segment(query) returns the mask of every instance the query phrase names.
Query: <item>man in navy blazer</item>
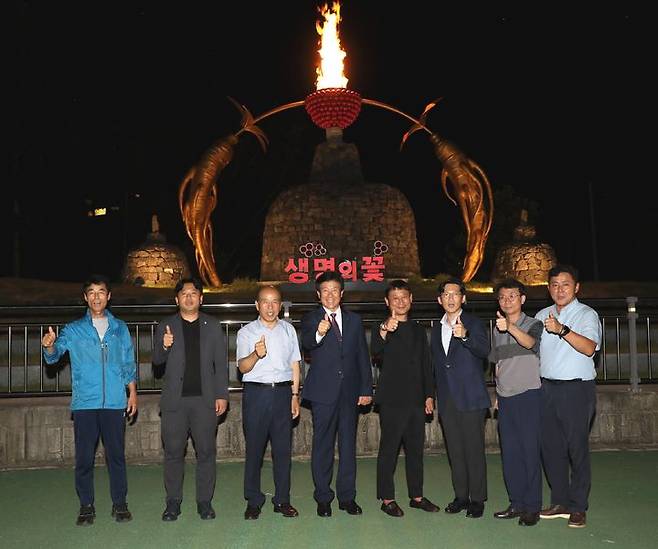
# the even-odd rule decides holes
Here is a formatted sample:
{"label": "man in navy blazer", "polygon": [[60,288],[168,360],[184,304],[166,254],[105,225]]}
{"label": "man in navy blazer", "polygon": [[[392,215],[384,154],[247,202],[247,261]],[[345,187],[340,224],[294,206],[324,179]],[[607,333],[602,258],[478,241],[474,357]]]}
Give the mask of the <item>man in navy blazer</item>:
{"label": "man in navy blazer", "polygon": [[431,345],[437,388],[437,407],[440,417],[450,462],[455,499],[445,507],[445,512],[453,514],[467,509],[466,517],[479,518],[483,515],[485,501],[487,497],[486,468],[484,441],[484,426],[486,410],[490,407],[490,400],[485,384],[483,371],[490,348],[489,336],[482,321],[477,316],[461,311],[466,299],[464,282],[455,278],[449,278],[438,287],[438,301],[446,313],[432,328]]}
{"label": "man in navy blazer", "polygon": [[314,497],[317,503],[317,514],[322,517],[331,517],[331,502],[335,495],[330,486],[333,474],[335,440],[338,435],[339,460],[336,488],[340,509],[352,515],[362,514],[362,508],[355,502],[356,490],[356,430],[358,415],[358,406],[371,404],[372,398],[372,372],[363,325],[360,316],[339,306],[345,289],[342,276],[334,271],[326,271],[316,278],[316,290],[321,306],[305,315],[302,321],[302,345],[310,354],[310,367],[303,386],[303,398],[310,402],[313,422],[312,471],[315,488]]}

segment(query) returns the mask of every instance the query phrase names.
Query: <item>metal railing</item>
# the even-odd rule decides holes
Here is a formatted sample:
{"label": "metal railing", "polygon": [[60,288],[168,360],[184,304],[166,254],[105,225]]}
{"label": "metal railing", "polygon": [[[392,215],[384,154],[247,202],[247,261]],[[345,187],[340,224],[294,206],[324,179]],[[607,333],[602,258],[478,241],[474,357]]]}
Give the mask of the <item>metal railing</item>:
{"label": "metal railing", "polygon": [[[46,365],[41,351],[41,338],[51,325],[57,332],[64,323],[60,320],[54,322],[0,323],[0,397],[71,394],[71,377],[67,354],[57,365]],[[658,382],[656,347],[658,339],[658,317],[651,314],[644,316],[635,314],[634,318],[616,308],[614,313],[607,311],[601,315],[603,338],[601,349],[595,356],[599,383],[633,384],[633,367],[637,368],[636,384]],[[156,320],[127,320],[134,344],[138,374],[138,388],[141,393],[159,392],[162,384],[161,371],[151,363]],[[240,391],[241,387],[235,356],[237,331],[256,316],[252,303],[204,306],[205,311],[220,318],[220,324],[226,336],[230,386],[230,391]],[[363,318],[369,342],[371,325],[381,322],[386,313],[382,303],[349,303],[348,307],[359,312]],[[121,317],[159,317],[175,310],[171,307],[122,306],[112,308]],[[414,318],[428,329],[441,317],[435,302],[414,303]],[[304,312],[316,305],[312,303],[293,304],[286,301],[284,305],[284,317],[299,329],[299,320]],[[495,303],[491,302],[469,305],[469,309],[488,323],[489,329],[493,335]],[[489,384],[493,384],[492,369],[483,362]],[[537,302],[534,308],[525,304],[529,315],[545,304]],[[50,310],[51,318],[59,318],[62,312]],[[76,308],[77,314],[71,313],[70,319],[79,315],[84,309]],[[377,382],[377,369],[373,364],[373,379]]]}

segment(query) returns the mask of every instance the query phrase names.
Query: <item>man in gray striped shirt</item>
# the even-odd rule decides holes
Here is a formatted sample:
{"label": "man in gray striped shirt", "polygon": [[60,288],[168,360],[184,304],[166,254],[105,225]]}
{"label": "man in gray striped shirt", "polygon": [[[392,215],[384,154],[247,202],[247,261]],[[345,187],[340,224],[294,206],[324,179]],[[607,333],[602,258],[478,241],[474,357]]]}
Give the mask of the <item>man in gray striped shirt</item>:
{"label": "man in gray striped shirt", "polygon": [[493,346],[488,359],[496,364],[496,383],[499,430],[504,477],[510,501],[507,509],[494,513],[495,518],[504,519],[519,518],[519,525],[530,526],[538,523],[542,500],[542,482],[540,457],[541,385],[538,351],[543,327],[542,323],[522,312],[522,306],[526,299],[525,286],[514,278],[499,282],[495,290],[499,302]]}

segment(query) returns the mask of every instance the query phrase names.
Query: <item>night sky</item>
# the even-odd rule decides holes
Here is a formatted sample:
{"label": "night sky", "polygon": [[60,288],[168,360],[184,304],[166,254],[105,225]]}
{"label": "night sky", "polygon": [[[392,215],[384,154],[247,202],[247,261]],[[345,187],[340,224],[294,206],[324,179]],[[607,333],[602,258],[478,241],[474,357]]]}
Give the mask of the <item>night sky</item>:
{"label": "night sky", "polygon": [[[144,240],[155,212],[169,241],[183,247],[193,264],[193,252],[178,211],[177,190],[182,177],[214,140],[239,129],[240,116],[226,96],[231,96],[258,115],[278,105],[302,99],[314,90],[317,42],[315,2],[293,1],[266,4],[217,2],[215,8],[141,3],[127,8],[108,3],[105,11],[92,2],[76,5],[18,3],[13,19],[8,74],[9,177],[1,212],[11,229],[3,232],[0,274],[52,280],[82,280],[89,271],[105,271],[117,280],[127,250]],[[440,2],[403,2],[382,10],[383,2],[347,0],[342,4],[341,42],[347,54],[348,87],[417,117],[433,98],[444,98],[428,119],[429,127],[458,146],[485,170],[495,190],[510,186],[516,195],[539,206],[535,220],[540,239],[553,245],[560,261],[575,263],[585,280],[609,280],[654,280],[656,276],[641,259],[655,249],[657,188],[645,134],[651,128],[647,80],[655,70],[655,45],[640,16],[615,13],[582,16],[555,11],[538,14],[444,13]],[[219,274],[223,279],[258,277],[263,223],[268,207],[282,189],[306,182],[314,148],[325,137],[300,108],[261,123],[272,144],[264,155],[253,136],[242,136],[232,163],[219,179],[219,203],[213,217]],[[366,180],[394,185],[406,195],[415,211],[423,276],[448,271],[445,250],[462,224],[457,210],[440,192],[440,165],[425,134],[416,133],[399,153],[399,142],[409,124],[392,114],[365,106],[357,122],[345,131],[344,140],[358,144]],[[88,218],[85,213],[96,206],[115,207],[106,218]],[[19,265],[10,259],[18,242]],[[477,279],[488,280],[489,272],[479,272]]]}

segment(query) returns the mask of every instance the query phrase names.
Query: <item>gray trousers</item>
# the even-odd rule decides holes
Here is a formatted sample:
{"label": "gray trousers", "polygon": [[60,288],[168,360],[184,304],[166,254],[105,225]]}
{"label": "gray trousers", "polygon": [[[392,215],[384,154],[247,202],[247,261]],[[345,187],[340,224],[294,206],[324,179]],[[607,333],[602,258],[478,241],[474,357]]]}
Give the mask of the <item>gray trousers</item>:
{"label": "gray trousers", "polygon": [[216,477],[216,448],[217,418],[214,407],[210,407],[201,397],[183,397],[179,408],[174,411],[162,410],[161,415],[161,433],[164,451],[164,481],[167,501],[183,501],[183,485],[185,465],[185,453],[188,438],[191,433],[196,453],[196,502],[209,502],[213,499]]}

